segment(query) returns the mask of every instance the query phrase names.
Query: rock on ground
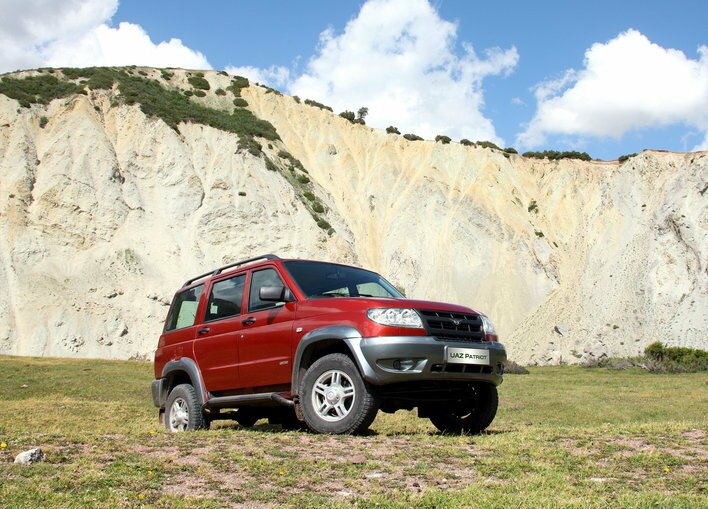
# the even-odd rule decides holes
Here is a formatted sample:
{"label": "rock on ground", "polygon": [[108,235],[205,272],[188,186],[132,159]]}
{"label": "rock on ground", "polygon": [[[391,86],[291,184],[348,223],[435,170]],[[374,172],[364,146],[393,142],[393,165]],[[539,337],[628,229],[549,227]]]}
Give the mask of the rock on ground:
{"label": "rock on ground", "polygon": [[16,464],[22,464],[29,465],[38,462],[44,461],[47,458],[43,451],[39,448],[35,448],[30,450],[22,452],[15,457],[14,462]]}

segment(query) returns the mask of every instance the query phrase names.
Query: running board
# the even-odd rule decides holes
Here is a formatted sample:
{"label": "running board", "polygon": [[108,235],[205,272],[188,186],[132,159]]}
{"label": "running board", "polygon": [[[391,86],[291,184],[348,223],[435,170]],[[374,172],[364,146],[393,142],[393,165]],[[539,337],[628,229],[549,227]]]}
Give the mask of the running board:
{"label": "running board", "polygon": [[206,409],[231,408],[253,404],[272,402],[282,405],[289,406],[294,406],[294,402],[284,397],[279,393],[259,393],[257,394],[248,394],[231,396],[215,397],[209,399],[204,403],[203,408]]}

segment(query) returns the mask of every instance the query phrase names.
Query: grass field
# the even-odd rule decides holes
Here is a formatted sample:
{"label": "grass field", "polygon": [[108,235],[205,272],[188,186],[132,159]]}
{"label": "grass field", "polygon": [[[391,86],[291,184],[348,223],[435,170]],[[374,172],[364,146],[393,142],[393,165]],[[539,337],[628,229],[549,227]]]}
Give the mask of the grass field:
{"label": "grass field", "polygon": [[[260,423],[250,430],[223,421],[209,431],[169,436],[157,422],[149,392],[152,370],[150,363],[134,362],[0,357],[0,507],[215,507],[344,506],[367,507],[638,507],[708,507],[706,484],[708,477],[708,374],[655,375],[638,370],[615,371],[569,367],[532,368],[530,375],[509,375],[500,389],[500,410],[488,433],[481,436],[444,436],[413,413],[379,414],[370,435],[357,437],[323,436],[300,432],[282,432],[279,427]],[[11,464],[16,453],[40,445],[48,456],[45,462],[29,466]]]}

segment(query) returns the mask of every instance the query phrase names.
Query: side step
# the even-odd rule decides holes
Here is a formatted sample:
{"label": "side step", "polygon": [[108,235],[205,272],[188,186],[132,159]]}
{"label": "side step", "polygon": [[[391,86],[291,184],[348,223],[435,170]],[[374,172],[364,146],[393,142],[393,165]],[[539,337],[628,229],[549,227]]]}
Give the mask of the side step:
{"label": "side step", "polygon": [[249,394],[230,396],[214,397],[207,400],[203,406],[204,409],[236,408],[240,406],[244,406],[275,402],[275,403],[286,406],[294,406],[294,401],[287,399],[280,393],[259,393],[257,394]]}

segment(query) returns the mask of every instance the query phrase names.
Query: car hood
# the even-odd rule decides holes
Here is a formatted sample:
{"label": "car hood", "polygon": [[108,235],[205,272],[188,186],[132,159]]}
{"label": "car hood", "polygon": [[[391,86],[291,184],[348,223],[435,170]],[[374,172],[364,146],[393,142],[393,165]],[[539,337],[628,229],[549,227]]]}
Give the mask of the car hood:
{"label": "car hood", "polygon": [[431,301],[408,299],[403,298],[363,297],[350,298],[345,297],[324,298],[310,299],[306,301],[308,307],[325,307],[329,309],[335,308],[352,310],[353,309],[364,309],[381,307],[402,308],[409,308],[451,312],[458,313],[471,313],[482,314],[471,308],[454,304]]}

